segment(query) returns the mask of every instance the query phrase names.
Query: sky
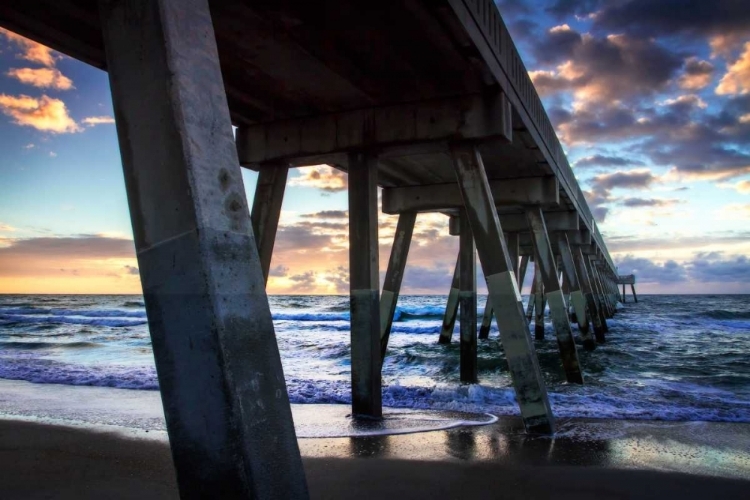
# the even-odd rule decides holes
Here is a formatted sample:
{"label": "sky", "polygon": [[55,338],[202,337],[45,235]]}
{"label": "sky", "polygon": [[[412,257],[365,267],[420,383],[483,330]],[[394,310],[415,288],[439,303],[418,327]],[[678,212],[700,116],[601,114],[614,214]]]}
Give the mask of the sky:
{"label": "sky", "polygon": [[[502,0],[498,4],[593,211],[620,274],[636,273],[638,293],[750,293],[750,3],[743,0],[694,1],[690,0]],[[140,293],[140,284],[106,73],[4,30],[0,30],[0,293]],[[347,175],[323,166],[291,170],[268,285],[269,294],[348,293]],[[404,279],[403,293],[447,293],[458,248],[457,238],[449,236],[445,216],[420,214]],[[380,215],[381,277],[385,270],[397,219]],[[248,198],[251,202],[257,174],[243,171]]]}

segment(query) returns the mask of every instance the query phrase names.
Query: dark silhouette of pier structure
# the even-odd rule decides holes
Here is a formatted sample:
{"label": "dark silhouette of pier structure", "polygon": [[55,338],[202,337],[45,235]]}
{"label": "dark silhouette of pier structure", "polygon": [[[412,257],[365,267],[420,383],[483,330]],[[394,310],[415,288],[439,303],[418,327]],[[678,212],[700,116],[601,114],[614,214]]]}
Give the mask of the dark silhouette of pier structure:
{"label": "dark silhouette of pier structure", "polygon": [[[584,383],[573,332],[577,331],[586,350],[602,342],[620,296],[615,266],[560,144],[495,4],[490,0],[25,0],[0,4],[0,25],[108,72],[141,279],[171,446],[182,498],[306,498],[307,491],[265,288],[289,168],[325,163],[348,173],[350,246],[352,410],[355,416],[378,418],[382,413],[380,373],[416,218],[421,212],[444,212],[461,245],[441,340],[448,343],[460,307],[461,381],[476,382],[476,339],[486,336],[494,313],[524,424],[529,432],[552,433],[554,421],[529,328],[531,312],[523,309],[519,287],[531,259],[535,265],[533,306],[539,327],[548,303],[564,371],[569,382]],[[379,288],[377,186],[382,187],[382,211],[400,216],[382,292]],[[475,260],[478,253],[490,296],[482,328],[477,333]],[[259,171],[252,211],[248,209],[239,166]]]}

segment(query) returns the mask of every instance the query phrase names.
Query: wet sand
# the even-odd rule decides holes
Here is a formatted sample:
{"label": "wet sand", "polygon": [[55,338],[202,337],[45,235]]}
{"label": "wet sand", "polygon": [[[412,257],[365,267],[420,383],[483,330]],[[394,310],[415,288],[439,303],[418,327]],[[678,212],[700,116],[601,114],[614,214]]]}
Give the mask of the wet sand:
{"label": "wet sand", "polygon": [[[387,429],[352,426],[345,406],[305,405],[293,408],[299,436],[338,436],[343,429],[370,436],[303,438],[299,440],[312,498],[338,498],[401,498],[599,498],[748,498],[750,487],[750,424],[572,419],[558,419],[558,432],[554,438],[526,436],[517,417],[502,417],[492,424],[451,428],[451,420],[467,417],[448,412],[432,415],[417,411],[407,415],[401,410],[391,410],[390,430],[416,430],[429,425],[444,429],[397,435],[379,434]],[[177,498],[175,479],[157,393],[98,388],[75,388],[4,381],[0,382],[0,499],[54,498],[69,499]]]}
{"label": "wet sand", "polygon": [[[743,424],[660,424],[652,426],[629,422],[595,422],[571,421],[564,424],[573,431],[569,437],[533,438],[521,434],[517,418],[506,418],[493,425],[393,436],[346,438],[304,438],[299,440],[312,498],[340,499],[349,498],[593,498],[746,498],[750,489],[750,459],[748,455],[750,426]],[[51,425],[26,421],[0,420],[0,481],[3,499],[127,499],[165,499],[178,498],[166,433],[109,427]],[[614,434],[604,438],[587,438],[584,434],[591,425],[608,427]],[[690,435],[700,437],[699,442],[687,442]]]}

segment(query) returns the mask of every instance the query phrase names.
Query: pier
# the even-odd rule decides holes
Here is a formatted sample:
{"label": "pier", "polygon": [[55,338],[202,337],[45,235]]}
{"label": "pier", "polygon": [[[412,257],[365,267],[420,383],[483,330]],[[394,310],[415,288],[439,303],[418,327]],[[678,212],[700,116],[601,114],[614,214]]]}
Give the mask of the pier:
{"label": "pier", "polygon": [[[348,173],[350,250],[352,411],[356,417],[377,418],[382,415],[380,375],[416,218],[427,212],[444,213],[461,245],[440,341],[449,343],[460,308],[461,381],[476,382],[476,347],[495,317],[525,429],[534,433],[553,433],[554,419],[529,328],[530,311],[524,311],[520,291],[528,263],[533,261],[537,338],[543,334],[544,304],[548,304],[562,369],[570,383],[584,384],[576,339],[589,351],[606,340],[607,322],[615,313],[623,283],[561,146],[495,4],[490,0],[327,1],[87,0],[29,0],[0,5],[0,25],[108,72],[140,272],[174,463],[182,499],[210,495],[225,498],[306,498],[307,491],[265,288],[289,168],[325,163]],[[382,291],[379,284],[378,225],[378,188],[382,188],[382,212],[400,217]],[[478,254],[490,297],[481,330],[477,332],[476,259]],[[260,172],[252,209],[247,206],[240,166]]]}

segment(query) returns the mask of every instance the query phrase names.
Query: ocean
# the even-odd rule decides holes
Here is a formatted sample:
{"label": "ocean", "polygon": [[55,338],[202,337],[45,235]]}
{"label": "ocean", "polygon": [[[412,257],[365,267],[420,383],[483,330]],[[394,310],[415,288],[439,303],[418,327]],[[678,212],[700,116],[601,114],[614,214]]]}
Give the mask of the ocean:
{"label": "ocean", "polygon": [[[546,327],[546,340],[534,341],[555,414],[561,417],[689,421],[750,422],[750,295],[642,295],[639,303],[627,302],[610,322],[607,343],[590,352],[578,348],[586,382],[583,386],[566,384],[549,318]],[[126,388],[137,391],[158,391],[144,304],[141,296],[61,295],[0,295],[0,378],[38,383]],[[383,403],[388,407],[471,411],[507,415],[518,414],[502,349],[495,324],[488,340],[479,342],[479,384],[459,384],[459,352],[457,328],[451,346],[437,344],[446,296],[401,296],[383,369]],[[291,402],[346,404],[350,402],[349,303],[348,296],[269,296]]]}

